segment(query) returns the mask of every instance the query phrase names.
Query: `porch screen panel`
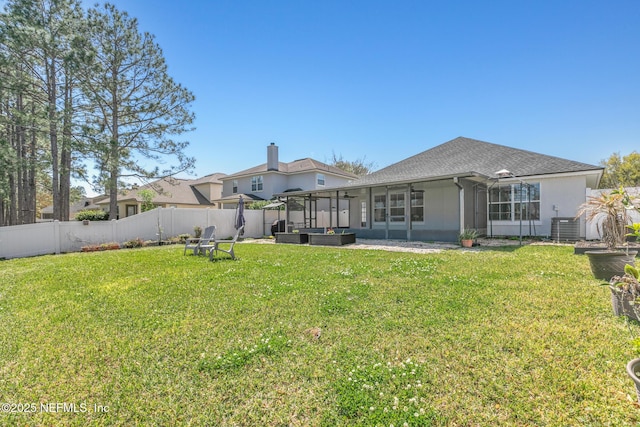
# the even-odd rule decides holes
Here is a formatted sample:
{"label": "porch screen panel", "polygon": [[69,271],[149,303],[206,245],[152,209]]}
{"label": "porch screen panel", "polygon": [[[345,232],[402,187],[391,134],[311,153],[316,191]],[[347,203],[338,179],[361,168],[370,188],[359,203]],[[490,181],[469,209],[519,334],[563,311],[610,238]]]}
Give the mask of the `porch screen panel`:
{"label": "porch screen panel", "polygon": [[386,195],[374,195],[374,222],[385,222],[386,218]]}
{"label": "porch screen panel", "polygon": [[514,185],[514,195],[515,193],[514,202],[514,220],[520,220],[520,214],[522,211],[522,220],[540,220],[540,183],[533,184]]}
{"label": "porch screen panel", "polygon": [[391,222],[405,222],[405,193],[403,192],[401,193],[390,193],[389,198],[389,213]]}
{"label": "porch screen panel", "polygon": [[424,222],[424,192],[420,191],[416,192],[411,192],[411,221],[416,222]]}

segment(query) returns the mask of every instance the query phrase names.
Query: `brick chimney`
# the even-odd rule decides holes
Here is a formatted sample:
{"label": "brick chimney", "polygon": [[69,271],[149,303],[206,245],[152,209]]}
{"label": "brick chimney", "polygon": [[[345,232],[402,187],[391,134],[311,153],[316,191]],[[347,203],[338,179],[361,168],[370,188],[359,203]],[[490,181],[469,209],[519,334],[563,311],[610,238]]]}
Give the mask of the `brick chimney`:
{"label": "brick chimney", "polygon": [[267,171],[278,171],[279,169],[278,148],[273,141],[267,148]]}

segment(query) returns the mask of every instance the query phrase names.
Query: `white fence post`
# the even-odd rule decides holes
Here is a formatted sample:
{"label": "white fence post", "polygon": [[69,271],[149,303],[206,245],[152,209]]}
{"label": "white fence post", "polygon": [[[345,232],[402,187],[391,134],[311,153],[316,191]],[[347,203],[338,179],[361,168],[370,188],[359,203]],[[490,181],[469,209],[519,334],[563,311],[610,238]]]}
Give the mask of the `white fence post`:
{"label": "white fence post", "polygon": [[117,234],[118,223],[116,219],[112,219],[111,222],[111,241],[113,242],[117,242],[118,240],[118,232]]}
{"label": "white fence post", "polygon": [[55,254],[60,254],[61,241],[60,224],[59,220],[54,220],[53,225],[53,231],[54,239],[53,237],[54,245],[54,250]]}

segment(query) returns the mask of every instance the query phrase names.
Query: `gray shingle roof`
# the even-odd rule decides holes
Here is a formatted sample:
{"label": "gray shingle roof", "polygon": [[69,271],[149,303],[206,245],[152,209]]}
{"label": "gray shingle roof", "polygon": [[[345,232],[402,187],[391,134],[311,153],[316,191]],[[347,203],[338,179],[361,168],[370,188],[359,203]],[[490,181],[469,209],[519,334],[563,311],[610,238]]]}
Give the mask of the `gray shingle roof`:
{"label": "gray shingle roof", "polygon": [[[279,173],[290,174],[314,171],[329,173],[355,179],[357,176],[338,168],[318,161],[310,158],[304,158],[287,163],[283,162],[278,162]],[[267,164],[265,163],[255,167],[238,172],[221,178],[223,180],[233,179],[237,177],[267,172]]]}
{"label": "gray shingle roof", "polygon": [[385,184],[397,182],[406,182],[416,180],[435,179],[439,177],[460,176],[476,174],[495,179],[495,173],[500,170],[505,169],[518,177],[544,175],[548,174],[602,170],[601,167],[533,152],[463,137],[459,137],[365,176],[353,182],[348,186],[359,186]]}
{"label": "gray shingle roof", "polygon": [[[119,202],[128,200],[142,202],[143,198],[139,194],[140,190],[147,189],[152,189],[157,193],[153,200],[154,203],[163,204],[161,203],[202,205],[214,205],[209,201],[192,186],[194,180],[175,178],[164,178],[134,189],[126,190],[123,194],[119,194],[117,198]],[[100,204],[109,204],[108,198],[101,201]]]}
{"label": "gray shingle roof", "polygon": [[225,177],[227,175],[223,173],[213,173],[194,180],[191,180],[190,185],[194,186],[195,185],[201,185],[199,184],[207,183],[222,184],[221,178]]}

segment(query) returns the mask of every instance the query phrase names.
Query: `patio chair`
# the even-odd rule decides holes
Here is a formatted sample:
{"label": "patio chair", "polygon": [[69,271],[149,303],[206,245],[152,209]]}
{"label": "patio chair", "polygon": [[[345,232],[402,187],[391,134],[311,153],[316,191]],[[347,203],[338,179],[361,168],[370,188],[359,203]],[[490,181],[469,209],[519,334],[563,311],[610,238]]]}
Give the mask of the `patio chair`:
{"label": "patio chair", "polygon": [[[244,228],[243,224],[237,231],[233,239],[229,240],[215,240],[213,247],[210,251],[209,255],[212,262],[214,258],[214,252],[216,253],[219,251],[229,254],[235,261],[234,246],[242,232]],[[227,249],[223,249],[219,246],[222,244],[230,244],[230,247]]]}
{"label": "patio chair", "polygon": [[215,240],[215,226],[210,226],[206,227],[200,238],[190,238],[186,239],[186,241],[183,255],[187,254],[186,253],[187,249],[192,250],[194,255],[202,254],[206,254],[207,249],[214,247],[211,242]]}

